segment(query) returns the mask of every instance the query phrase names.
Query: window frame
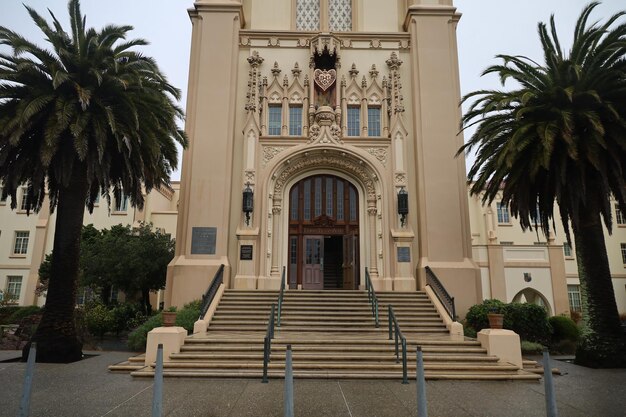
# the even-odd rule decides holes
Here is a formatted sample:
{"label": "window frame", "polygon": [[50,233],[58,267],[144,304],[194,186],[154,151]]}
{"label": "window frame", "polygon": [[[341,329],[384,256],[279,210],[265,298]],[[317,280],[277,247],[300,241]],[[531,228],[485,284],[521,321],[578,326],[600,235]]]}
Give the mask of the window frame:
{"label": "window frame", "polygon": [[511,224],[510,217],[510,212],[508,206],[508,204],[504,204],[500,201],[501,202],[496,202],[496,213],[497,221],[499,225],[509,225]]}
{"label": "window frame", "polygon": [[582,312],[582,300],[580,290],[580,284],[567,284],[568,302],[569,307],[571,311]]}
{"label": "window frame", "polygon": [[[382,136],[382,108],[379,106],[368,106],[367,111],[367,119],[368,137],[378,137]],[[377,111],[377,118],[373,119],[370,111]],[[373,130],[373,126],[377,127],[377,131],[375,133]],[[372,121],[375,120],[375,122]]]}
{"label": "window frame", "polygon": [[[282,132],[282,104],[269,103],[268,105],[267,128],[267,136],[281,136]],[[278,120],[272,120],[273,113],[278,116]],[[278,122],[278,127],[272,125],[272,123],[275,123]],[[272,133],[276,131],[278,133]]]}
{"label": "window frame", "polygon": [[[5,288],[5,298],[19,302],[21,297],[21,293],[23,282],[23,276],[13,275],[7,275],[6,283]],[[18,291],[14,292],[10,291],[10,287],[13,279],[19,279],[19,282],[17,284]]]}
{"label": "window frame", "polygon": [[357,11],[357,2],[350,0],[351,6],[350,30],[339,30],[330,28],[330,14],[331,0],[317,0],[319,4],[319,8],[318,27],[315,29],[304,29],[298,27],[298,0],[292,0],[292,31],[317,32],[336,32],[340,33],[353,32],[357,30],[356,23],[358,14]]}
{"label": "window frame", "polygon": [[[30,236],[30,231],[26,230],[15,230],[14,235],[11,256],[18,257],[23,257],[27,256]],[[17,251],[18,247],[18,238],[20,243],[20,252]],[[19,236],[17,235],[25,232],[25,236]],[[23,252],[21,251],[23,246]]]}
{"label": "window frame", "polygon": [[[299,104],[290,104],[289,107],[289,133],[288,131],[289,136],[302,136],[303,126],[303,106]],[[292,109],[298,109],[299,113],[299,118],[297,117],[293,118]]]}
{"label": "window frame", "polygon": [[622,260],[625,268],[626,266],[626,243],[620,243],[620,248],[621,250]]}
{"label": "window frame", "polygon": [[626,217],[622,212],[619,207],[619,204],[615,203],[614,205],[615,211],[615,223],[619,226],[626,226]]}
{"label": "window frame", "polygon": [[[361,137],[361,106],[355,105],[347,105],[346,124],[346,137]],[[355,121],[354,116],[356,116],[356,129],[354,125]],[[357,135],[352,133],[357,132]]]}
{"label": "window frame", "polygon": [[118,196],[115,197],[114,213],[127,213],[128,211],[128,203],[129,199],[127,195],[123,193],[122,192],[118,199]]}
{"label": "window frame", "polygon": [[572,250],[573,250],[572,246],[567,242],[564,242],[563,245],[563,250],[564,256],[566,259],[570,259],[574,257]]}

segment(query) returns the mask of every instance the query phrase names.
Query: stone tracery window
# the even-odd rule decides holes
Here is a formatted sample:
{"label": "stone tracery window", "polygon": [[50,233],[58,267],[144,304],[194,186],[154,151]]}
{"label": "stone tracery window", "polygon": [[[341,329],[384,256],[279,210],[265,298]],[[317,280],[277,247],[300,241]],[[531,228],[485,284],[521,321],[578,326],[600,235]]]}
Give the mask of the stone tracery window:
{"label": "stone tracery window", "polygon": [[[352,30],[352,0],[296,0],[296,29],[302,31],[324,31],[339,32]],[[328,15],[322,14],[324,10]]]}

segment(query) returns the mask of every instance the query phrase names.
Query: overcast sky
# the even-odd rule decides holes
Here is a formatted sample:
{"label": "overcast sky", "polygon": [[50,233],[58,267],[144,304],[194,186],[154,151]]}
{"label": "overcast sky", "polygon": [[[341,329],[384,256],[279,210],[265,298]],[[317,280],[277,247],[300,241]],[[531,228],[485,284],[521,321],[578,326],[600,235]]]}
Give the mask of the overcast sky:
{"label": "overcast sky", "polygon": [[[548,21],[551,14],[555,14],[561,45],[568,50],[571,43],[574,24],[581,10],[589,1],[583,0],[454,0],[455,5],[462,16],[457,32],[462,95],[478,89],[500,88],[499,82],[495,76],[480,77],[481,72],[488,66],[497,62],[493,57],[497,54],[525,55],[539,61],[542,57],[536,29],[539,21]],[[154,57],[173,85],[183,90],[184,96],[181,104],[185,105],[189,58],[191,27],[186,9],[192,6],[192,0],[82,0],[83,13],[87,15],[87,26],[99,28],[108,23],[133,25],[135,29],[132,33],[133,38],[142,37],[151,44],[143,49],[144,53]],[[0,0],[0,25],[7,27],[42,45],[43,39],[21,3],[28,3],[41,14],[47,14],[46,8],[50,8],[65,26],[67,20],[67,0]],[[591,16],[593,20],[603,19],[626,8],[624,0],[604,0]],[[173,179],[178,179],[178,172]]]}

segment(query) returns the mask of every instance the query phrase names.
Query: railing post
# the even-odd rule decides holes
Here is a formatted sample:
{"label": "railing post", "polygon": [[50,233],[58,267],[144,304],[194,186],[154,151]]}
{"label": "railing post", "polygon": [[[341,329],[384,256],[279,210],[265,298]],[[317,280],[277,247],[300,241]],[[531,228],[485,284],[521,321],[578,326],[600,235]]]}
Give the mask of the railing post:
{"label": "railing post", "polygon": [[423,355],[422,351],[421,346],[417,346],[416,380],[417,392],[417,417],[428,417],[426,397],[425,377],[423,359]]}
{"label": "railing post", "polygon": [[388,305],[388,318],[389,336],[389,340],[392,340],[392,315],[393,313],[391,305]]}
{"label": "railing post", "polygon": [[394,319],[395,327],[394,331],[395,335],[395,349],[396,359],[396,363],[399,363],[399,339],[397,323],[396,323]]}
{"label": "railing post", "polygon": [[286,351],[285,374],[285,392],[284,417],[294,417],[294,413],[293,380],[292,354],[291,345],[289,344]]}
{"label": "railing post", "polygon": [[163,344],[158,344],[157,350],[156,365],[154,377],[153,404],[152,402],[152,417],[161,417],[163,414],[162,406],[163,388]]}
{"label": "railing post", "polygon": [[558,417],[558,413],[554,388],[552,373],[550,365],[550,361],[548,349],[544,347],[543,354],[544,382],[545,389],[546,403],[546,412],[548,417]]}
{"label": "railing post", "polygon": [[402,336],[402,359],[403,375],[403,379],[402,383],[404,384],[408,384],[407,359],[407,351],[406,338]]}
{"label": "railing post", "polygon": [[265,336],[264,341],[264,351],[263,366],[263,370],[262,383],[268,383],[268,360],[269,362],[268,345],[269,341],[268,340],[268,336]]}
{"label": "railing post", "polygon": [[34,374],[34,369],[36,357],[36,342],[32,342],[30,347],[28,356],[23,388],[22,396],[20,404],[19,417],[25,417],[29,415],[31,393],[32,389],[32,382]]}
{"label": "railing post", "polygon": [[273,339],[274,337],[274,328],[275,314],[275,310],[276,306],[273,302],[271,309],[270,328],[270,339]]}
{"label": "railing post", "polygon": [[379,328],[379,315],[378,306],[378,302],[376,299],[374,303],[375,309],[375,327],[378,328]]}

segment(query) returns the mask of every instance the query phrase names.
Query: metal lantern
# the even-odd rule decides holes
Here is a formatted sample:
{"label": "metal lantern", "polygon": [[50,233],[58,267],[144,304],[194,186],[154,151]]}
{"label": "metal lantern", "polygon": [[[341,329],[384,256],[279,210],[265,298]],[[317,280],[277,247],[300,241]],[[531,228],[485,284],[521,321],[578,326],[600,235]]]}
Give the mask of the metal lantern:
{"label": "metal lantern", "polygon": [[250,182],[246,183],[246,187],[243,191],[243,196],[242,209],[245,214],[246,218],[246,225],[249,225],[250,215],[253,211],[253,191],[250,186]]}
{"label": "metal lantern", "polygon": [[404,228],[406,221],[406,217],[409,212],[408,201],[408,194],[406,190],[402,187],[398,192],[397,199],[398,197],[398,213],[401,217],[401,224]]}

